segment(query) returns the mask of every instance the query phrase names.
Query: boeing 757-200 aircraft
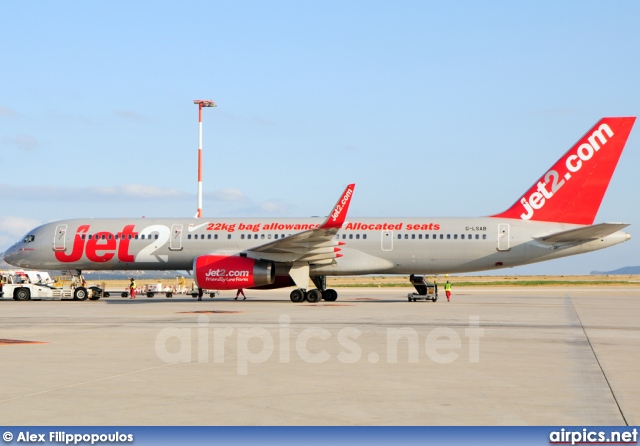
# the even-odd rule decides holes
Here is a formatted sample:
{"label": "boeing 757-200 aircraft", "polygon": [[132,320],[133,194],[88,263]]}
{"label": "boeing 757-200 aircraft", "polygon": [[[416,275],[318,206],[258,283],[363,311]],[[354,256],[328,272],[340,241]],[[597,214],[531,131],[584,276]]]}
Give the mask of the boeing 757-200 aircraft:
{"label": "boeing 757-200 aircraft", "polygon": [[[326,289],[326,277],[371,274],[430,274],[471,272],[511,267],[594,251],[629,240],[630,235],[620,230],[629,225],[622,223],[593,223],[603,197],[634,123],[635,117],[602,118],[506,211],[492,216],[456,218],[346,218],[355,184],[348,185],[327,218],[229,218],[225,219],[145,218],[72,219],[45,224],[31,231],[5,253],[4,261],[19,267],[41,269],[86,270],[192,270],[196,284],[200,289],[219,290],[246,288],[274,288],[296,286],[289,296],[293,302],[337,299],[336,290]],[[316,287],[309,290],[310,280]]]}

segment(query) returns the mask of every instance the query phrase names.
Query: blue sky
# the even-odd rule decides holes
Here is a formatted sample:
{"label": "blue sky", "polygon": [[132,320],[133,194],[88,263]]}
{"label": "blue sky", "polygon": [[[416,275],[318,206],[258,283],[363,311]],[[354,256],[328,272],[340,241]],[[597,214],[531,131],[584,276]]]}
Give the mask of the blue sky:
{"label": "blue sky", "polygon": [[[0,252],[37,224],[73,217],[193,217],[196,208],[197,110],[192,99],[213,99],[219,107],[204,110],[204,216],[326,216],[347,183],[357,184],[349,216],[485,216],[505,210],[602,116],[637,116],[640,108],[640,35],[637,24],[640,8],[638,1],[434,2],[327,1],[323,2],[250,1],[222,2],[3,2],[0,6],[0,194]],[[632,241],[603,251],[504,271],[508,274],[574,274],[640,264],[640,213],[633,197],[640,188],[640,129],[632,133],[596,220],[631,222]]]}

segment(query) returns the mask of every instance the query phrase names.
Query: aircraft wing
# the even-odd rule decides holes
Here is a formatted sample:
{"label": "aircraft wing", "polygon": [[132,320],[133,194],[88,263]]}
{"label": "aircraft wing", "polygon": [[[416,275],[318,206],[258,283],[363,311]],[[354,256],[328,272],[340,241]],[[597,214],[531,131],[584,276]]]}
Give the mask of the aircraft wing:
{"label": "aircraft wing", "polygon": [[587,242],[610,235],[630,225],[629,224],[621,223],[602,223],[600,224],[592,225],[564,231],[536,238],[540,242],[548,244],[569,243],[582,243]]}
{"label": "aircraft wing", "polygon": [[246,251],[249,257],[258,258],[280,262],[298,262],[305,261],[316,264],[327,263],[332,263],[336,258],[341,256],[339,245],[345,244],[333,239],[344,223],[355,186],[355,184],[349,184],[325,221],[317,228],[305,231],[262,245],[258,246]]}

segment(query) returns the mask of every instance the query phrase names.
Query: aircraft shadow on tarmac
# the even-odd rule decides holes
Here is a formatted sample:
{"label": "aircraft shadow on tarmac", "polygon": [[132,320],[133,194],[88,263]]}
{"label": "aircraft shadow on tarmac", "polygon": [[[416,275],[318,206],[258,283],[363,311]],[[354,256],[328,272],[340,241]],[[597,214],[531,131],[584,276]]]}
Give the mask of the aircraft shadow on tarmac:
{"label": "aircraft shadow on tarmac", "polygon": [[[208,303],[223,303],[240,302],[245,304],[258,303],[277,303],[290,305],[294,304],[289,300],[271,299],[259,299],[236,300],[232,298],[203,298],[201,302],[193,298],[174,298],[156,299],[143,297],[134,299],[127,298],[115,299],[100,299],[109,304],[145,304],[180,303],[193,302],[194,305]],[[351,299],[328,303],[324,302],[314,303],[310,303],[306,302],[295,305],[318,306],[334,306],[360,304],[391,303],[407,302],[405,297],[396,299]],[[421,302],[424,304],[434,304],[431,302]],[[416,301],[415,306],[421,303]]]}

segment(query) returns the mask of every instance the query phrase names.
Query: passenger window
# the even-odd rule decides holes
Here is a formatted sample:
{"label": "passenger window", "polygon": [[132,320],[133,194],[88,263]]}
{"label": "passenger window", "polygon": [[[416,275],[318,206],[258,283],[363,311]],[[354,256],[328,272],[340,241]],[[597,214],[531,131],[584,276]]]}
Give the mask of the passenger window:
{"label": "passenger window", "polygon": [[418,238],[421,239],[423,238],[422,234],[419,234]]}
{"label": "passenger window", "polygon": [[353,234],[349,234],[349,239],[353,239]]}
{"label": "passenger window", "polygon": [[230,239],[231,239],[232,235],[230,234],[228,234],[227,238]]}
{"label": "passenger window", "polygon": [[272,235],[270,234],[268,234],[267,237],[269,239],[271,239]]}
{"label": "passenger window", "polygon": [[144,240],[145,239],[145,235],[143,235],[145,234],[141,235],[141,239]]}
{"label": "passenger window", "polygon": [[360,239],[360,234],[356,234],[356,239]]}
{"label": "passenger window", "polygon": [[440,239],[443,239],[444,238],[444,234],[440,234]]}
{"label": "passenger window", "polygon": [[342,236],[343,240],[346,239],[346,234],[343,234]]}
{"label": "passenger window", "polygon": [[263,239],[265,238],[265,234],[261,234],[260,238]]}
{"label": "passenger window", "polygon": [[278,234],[275,234],[274,238],[277,239],[278,239]]}
{"label": "passenger window", "polygon": [[404,237],[406,239],[408,239],[408,234],[405,234]]}
{"label": "passenger window", "polygon": [[483,239],[486,239],[486,234],[483,234]]}
{"label": "passenger window", "polygon": [[366,239],[367,238],[367,234],[363,234],[363,239]]}
{"label": "passenger window", "polygon": [[415,234],[412,234],[411,238],[413,239],[417,238],[415,236]]}
{"label": "passenger window", "polygon": [[218,234],[214,234],[214,239],[218,239]]}
{"label": "passenger window", "polygon": [[[86,236],[85,234],[82,234],[81,239],[84,240],[85,240]],[[117,240],[117,236],[116,234],[116,238]]]}
{"label": "passenger window", "polygon": [[245,238],[245,234],[241,234],[241,239],[244,240]]}
{"label": "passenger window", "polygon": [[187,238],[190,239],[192,238],[192,236],[190,233]]}
{"label": "passenger window", "polygon": [[159,236],[158,234],[155,234],[155,238],[156,240],[160,237]]}
{"label": "passenger window", "polygon": [[429,239],[429,234],[425,234],[425,239]]}
{"label": "passenger window", "polygon": [[463,234],[461,234],[461,239],[465,239],[465,235]]}
{"label": "passenger window", "polygon": [[447,239],[451,239],[451,235],[449,234],[447,234]]}
{"label": "passenger window", "polygon": [[401,239],[402,238],[401,234],[398,234],[398,239]]}
{"label": "passenger window", "polygon": [[208,234],[207,236],[207,240],[208,238],[210,240],[211,238],[211,234]]}
{"label": "passenger window", "polygon": [[479,239],[479,234],[476,234],[475,237],[476,240]]}

